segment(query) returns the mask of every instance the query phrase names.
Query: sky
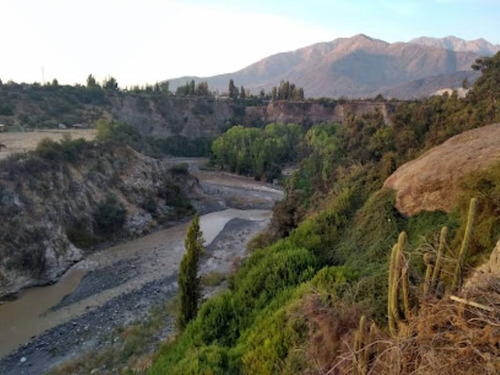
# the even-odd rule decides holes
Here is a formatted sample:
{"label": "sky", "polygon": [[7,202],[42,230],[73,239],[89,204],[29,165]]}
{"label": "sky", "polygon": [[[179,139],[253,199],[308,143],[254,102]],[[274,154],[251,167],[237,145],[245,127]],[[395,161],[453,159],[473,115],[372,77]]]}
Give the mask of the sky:
{"label": "sky", "polygon": [[272,54],[297,49],[314,43],[332,40],[339,37],[349,37],[360,33],[390,42],[405,41],[421,36],[445,37],[451,34],[467,40],[481,38],[500,45],[500,0],[225,0],[0,0],[0,77],[1,81],[32,82],[50,81],[54,78],[63,84],[85,83],[87,75],[92,74],[99,80],[111,76],[115,77],[121,87],[155,82],[186,75],[208,76],[236,71]]}

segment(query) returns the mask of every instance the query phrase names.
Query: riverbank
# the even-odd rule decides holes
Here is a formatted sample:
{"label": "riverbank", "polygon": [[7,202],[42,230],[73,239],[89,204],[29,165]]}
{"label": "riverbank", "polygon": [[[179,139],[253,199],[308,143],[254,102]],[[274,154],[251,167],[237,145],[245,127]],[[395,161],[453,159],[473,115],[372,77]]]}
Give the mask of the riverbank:
{"label": "riverbank", "polygon": [[[25,292],[15,301],[8,302],[0,307],[0,319],[4,322],[5,312],[9,308],[17,312],[14,325],[12,319],[7,327],[0,327],[2,355],[14,350],[0,361],[0,374],[38,374],[76,355],[94,348],[101,349],[112,344],[117,327],[125,327],[135,321],[145,319],[150,311],[152,306],[175,296],[178,266],[184,250],[183,243],[187,222],[149,235],[93,254],[73,267],[63,279],[55,285],[37,289],[38,303],[41,294],[70,278],[77,278],[71,282],[75,286],[70,290],[56,291],[57,298],[52,298],[48,306],[43,306],[32,311],[28,302],[24,306],[24,310],[12,309],[13,304],[23,304]],[[263,189],[263,185],[248,179],[244,183],[236,175],[234,184],[225,185],[214,176],[210,178],[198,175],[204,198],[193,204],[202,210],[217,211],[201,216],[201,224],[207,244],[207,254],[201,266],[201,272],[207,275],[219,273],[225,279],[236,259],[245,257],[246,243],[269,224],[273,202],[281,197],[281,191]],[[162,337],[172,334],[173,322],[166,322]],[[218,285],[206,290],[205,295],[209,296],[224,286]],[[237,206],[247,210],[224,209]]]}

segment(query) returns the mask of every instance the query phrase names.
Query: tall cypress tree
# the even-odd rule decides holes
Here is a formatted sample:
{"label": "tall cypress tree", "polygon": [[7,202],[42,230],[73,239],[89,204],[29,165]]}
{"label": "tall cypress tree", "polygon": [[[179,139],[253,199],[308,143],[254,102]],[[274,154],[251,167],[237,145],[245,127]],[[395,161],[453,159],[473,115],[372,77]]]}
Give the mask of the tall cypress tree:
{"label": "tall cypress tree", "polygon": [[201,295],[200,280],[198,276],[199,259],[204,249],[204,241],[202,233],[200,229],[199,218],[196,214],[188,229],[185,244],[186,252],[181,262],[178,279],[180,302],[180,310],[178,316],[178,326],[181,332],[194,317],[195,319],[198,309],[198,304]]}

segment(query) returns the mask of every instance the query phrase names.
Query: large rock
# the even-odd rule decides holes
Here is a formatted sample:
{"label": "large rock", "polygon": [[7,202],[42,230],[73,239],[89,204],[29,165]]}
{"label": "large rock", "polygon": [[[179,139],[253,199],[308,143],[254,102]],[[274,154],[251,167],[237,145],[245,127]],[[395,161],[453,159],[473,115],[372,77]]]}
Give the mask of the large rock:
{"label": "large rock", "polygon": [[454,208],[461,193],[459,185],[462,178],[473,171],[479,170],[490,165],[496,161],[500,161],[500,124],[495,124],[467,131],[450,139],[442,144],[430,150],[418,158],[401,166],[384,182],[384,188],[391,188],[397,191],[396,202],[396,208],[402,213],[409,216],[413,215],[420,211],[442,210],[448,212]]}

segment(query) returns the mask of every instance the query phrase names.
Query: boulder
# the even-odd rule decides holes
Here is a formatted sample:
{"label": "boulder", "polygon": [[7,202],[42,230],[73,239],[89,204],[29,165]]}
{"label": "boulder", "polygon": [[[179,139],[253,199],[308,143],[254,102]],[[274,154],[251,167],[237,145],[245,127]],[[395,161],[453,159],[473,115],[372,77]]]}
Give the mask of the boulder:
{"label": "boulder", "polygon": [[455,206],[461,194],[460,181],[469,173],[489,166],[493,163],[500,161],[500,124],[495,124],[467,131],[451,138],[442,144],[428,151],[418,158],[403,165],[394,172],[384,183],[383,187],[396,190],[396,208],[405,215],[410,216],[424,210],[430,211],[439,210],[450,212]]}

